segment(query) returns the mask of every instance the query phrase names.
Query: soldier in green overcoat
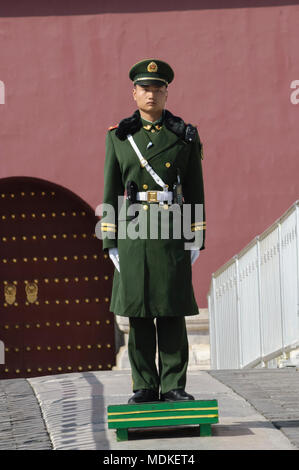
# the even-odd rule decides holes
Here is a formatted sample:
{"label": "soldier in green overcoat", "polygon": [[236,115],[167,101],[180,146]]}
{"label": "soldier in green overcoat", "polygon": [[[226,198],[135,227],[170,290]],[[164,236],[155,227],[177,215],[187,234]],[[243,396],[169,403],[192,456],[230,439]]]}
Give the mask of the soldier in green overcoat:
{"label": "soldier in green overcoat", "polygon": [[[115,268],[110,308],[117,315],[129,317],[130,327],[128,349],[132,373],[134,395],[129,399],[129,403],[163,400],[189,400],[194,398],[185,391],[188,356],[188,343],[185,320],[185,316],[198,314],[198,308],[193,292],[191,267],[204,247],[205,227],[204,193],[202,171],[202,145],[196,128],[177,117],[165,109],[169,84],[175,76],[171,67],[162,60],[148,59],[139,62],[130,69],[129,76],[134,83],[133,96],[138,108],[131,117],[121,120],[119,125],[109,129],[106,139],[106,154],[104,172],[103,216],[100,223],[104,250],[108,251]],[[156,340],[158,344],[158,371],[156,365]]]}

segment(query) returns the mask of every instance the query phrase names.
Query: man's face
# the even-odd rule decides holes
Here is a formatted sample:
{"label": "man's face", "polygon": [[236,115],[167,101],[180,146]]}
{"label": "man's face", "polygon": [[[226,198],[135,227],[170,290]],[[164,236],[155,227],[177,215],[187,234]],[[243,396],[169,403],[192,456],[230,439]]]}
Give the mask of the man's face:
{"label": "man's face", "polygon": [[161,86],[149,85],[140,85],[136,84],[133,90],[133,97],[137,104],[137,107],[141,110],[148,113],[158,113],[163,111],[167,99],[168,91],[165,85]]}

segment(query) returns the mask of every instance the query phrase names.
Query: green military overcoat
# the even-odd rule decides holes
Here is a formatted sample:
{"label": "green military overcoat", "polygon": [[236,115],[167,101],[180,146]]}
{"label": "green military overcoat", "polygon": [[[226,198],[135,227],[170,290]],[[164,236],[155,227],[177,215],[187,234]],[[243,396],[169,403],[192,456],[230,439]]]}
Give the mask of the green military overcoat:
{"label": "green military overcoat", "polygon": [[[103,250],[118,246],[120,270],[115,269],[110,307],[111,311],[118,315],[132,317],[186,316],[198,314],[198,307],[194,296],[190,255],[190,250],[185,249],[185,242],[193,242],[200,250],[204,250],[205,232],[204,191],[202,172],[202,146],[196,129],[165,110],[163,114],[163,120],[158,127],[145,124],[137,110],[132,116],[121,121],[119,125],[108,131],[106,139],[106,154],[104,172],[104,205],[109,204],[115,209],[115,219],[110,212],[104,210],[101,223]],[[141,166],[140,161],[127,138],[127,134],[132,134],[135,142],[143,156],[168,187],[170,192],[177,181],[177,174],[179,169],[184,199],[184,204],[190,204],[191,216],[189,229],[193,238],[187,238],[181,229],[179,238],[171,233],[173,223],[172,206],[162,205],[150,202],[137,202],[139,210],[134,216],[126,214],[130,202],[126,199],[120,211],[118,197],[124,195],[129,181],[134,181],[138,187],[138,191],[162,190],[145,168]],[[150,221],[151,203],[162,212],[158,219],[158,233],[154,238],[150,237],[151,219]],[[170,218],[170,237],[162,235],[160,231],[163,218],[168,210]],[[144,235],[131,237],[125,235],[130,226],[130,234],[135,231]],[[146,236],[139,230],[143,222],[146,223]],[[195,210],[196,204],[203,208],[199,218]],[[176,204],[175,209],[180,211],[180,207]]]}

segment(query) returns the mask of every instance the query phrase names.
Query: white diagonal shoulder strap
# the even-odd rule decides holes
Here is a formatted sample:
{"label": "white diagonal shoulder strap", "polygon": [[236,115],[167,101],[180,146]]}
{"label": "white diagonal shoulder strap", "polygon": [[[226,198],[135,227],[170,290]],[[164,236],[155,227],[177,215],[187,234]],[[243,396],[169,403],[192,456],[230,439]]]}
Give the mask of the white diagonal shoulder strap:
{"label": "white diagonal shoulder strap", "polygon": [[142,166],[143,167],[147,170],[158,185],[162,187],[164,191],[168,191],[168,187],[163,181],[156,173],[146,160],[142,155],[131,134],[130,134],[126,136],[138,157]]}

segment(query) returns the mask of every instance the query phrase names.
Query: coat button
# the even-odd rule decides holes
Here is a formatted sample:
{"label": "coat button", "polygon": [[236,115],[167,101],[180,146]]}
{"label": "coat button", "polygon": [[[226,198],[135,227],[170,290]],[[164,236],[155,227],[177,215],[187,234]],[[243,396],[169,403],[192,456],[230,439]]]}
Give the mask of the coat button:
{"label": "coat button", "polygon": [[171,163],[170,162],[166,162],[165,165],[168,169],[171,165]]}
{"label": "coat button", "polygon": [[148,185],[147,184],[143,184],[143,189],[147,190],[148,189]]}

